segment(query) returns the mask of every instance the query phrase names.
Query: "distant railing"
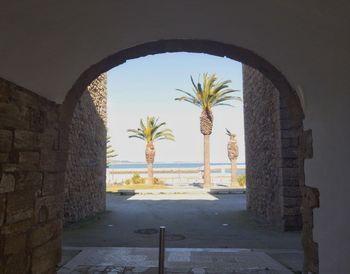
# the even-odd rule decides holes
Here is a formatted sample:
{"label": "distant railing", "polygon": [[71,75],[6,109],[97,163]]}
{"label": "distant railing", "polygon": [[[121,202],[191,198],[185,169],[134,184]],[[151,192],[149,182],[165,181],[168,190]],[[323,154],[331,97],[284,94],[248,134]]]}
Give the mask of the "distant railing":
{"label": "distant railing", "polygon": [[[154,169],[154,173],[164,174],[165,173],[199,173],[202,171],[199,169]],[[136,173],[141,174],[147,174],[147,170],[143,169],[137,170],[118,170],[112,169],[112,170],[108,172],[111,174],[132,174]],[[211,170],[212,174],[214,172],[220,172],[223,170],[219,168],[212,168]]]}
{"label": "distant railing", "polygon": [[[202,183],[203,179],[203,170],[200,168],[180,168],[176,169],[172,168],[154,168],[153,172],[155,176],[162,181],[167,184],[175,184],[179,185],[195,183]],[[126,180],[131,178],[133,174],[139,174],[146,178],[147,170],[146,168],[140,169],[107,169],[107,184],[123,184]],[[229,184],[231,179],[230,174],[230,169],[225,166],[215,167],[211,168],[211,178],[212,184]],[[245,168],[237,167],[238,175],[244,174]]]}

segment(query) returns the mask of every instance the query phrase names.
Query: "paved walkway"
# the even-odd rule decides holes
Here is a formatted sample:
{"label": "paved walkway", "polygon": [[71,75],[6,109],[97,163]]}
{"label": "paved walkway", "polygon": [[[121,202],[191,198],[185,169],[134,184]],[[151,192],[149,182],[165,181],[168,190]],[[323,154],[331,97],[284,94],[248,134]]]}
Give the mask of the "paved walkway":
{"label": "paved walkway", "polygon": [[[166,258],[165,265],[167,274],[207,274],[211,273],[222,274],[228,273],[233,274],[293,274],[293,273],[264,253],[259,251],[253,251],[242,249],[199,249],[177,248],[171,248],[166,250]],[[154,248],[84,248],[76,257],[62,267],[57,274],[80,273],[92,273],[96,274],[101,273],[111,273],[130,274],[143,273],[154,274],[158,273],[158,250]]]}
{"label": "paved walkway", "polygon": [[[99,247],[103,250],[107,247],[135,247],[154,248],[158,246],[159,226],[166,225],[166,248],[195,248],[248,249],[259,253],[249,253],[254,255],[263,253],[268,255],[294,271],[300,271],[302,267],[303,255],[300,240],[300,233],[294,232],[283,232],[258,222],[251,218],[246,210],[245,194],[214,195],[207,193],[200,194],[171,194],[122,196],[113,194],[107,194],[107,212],[96,217],[65,228],[64,232],[63,243],[65,247]],[[66,250],[68,260],[75,255],[73,251]],[[240,273],[275,273],[273,272],[235,272]],[[100,266],[96,260],[96,265],[90,265],[90,267]],[[173,272],[176,273],[190,273],[188,268],[187,272]],[[112,267],[116,264],[111,264],[104,267]],[[127,266],[122,264],[121,268]]]}
{"label": "paved walkway", "polygon": [[107,194],[107,212],[89,220],[68,227],[64,230],[63,245],[68,246],[151,247],[158,247],[158,227],[165,224],[167,230],[167,247],[196,248],[244,248],[267,249],[302,249],[299,232],[282,232],[256,221],[250,217],[246,210],[246,199],[244,194],[212,195],[208,193],[195,195],[181,194],[167,195],[163,194],[157,195],[144,195],[124,196]]}

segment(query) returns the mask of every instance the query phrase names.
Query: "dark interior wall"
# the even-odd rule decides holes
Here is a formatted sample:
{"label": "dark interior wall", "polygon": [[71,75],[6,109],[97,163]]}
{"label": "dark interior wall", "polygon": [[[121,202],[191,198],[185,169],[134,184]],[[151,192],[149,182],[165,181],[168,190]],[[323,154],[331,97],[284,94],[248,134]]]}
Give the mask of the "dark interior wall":
{"label": "dark interior wall", "polygon": [[75,108],[69,130],[69,145],[65,176],[64,198],[64,219],[66,223],[71,222],[75,222],[105,210],[105,194],[106,188],[105,184],[106,178],[106,145],[107,91],[107,79],[106,74],[101,74],[98,78],[91,83],[80,98]]}
{"label": "dark interior wall", "polygon": [[286,100],[280,94],[280,93],[271,82],[258,71],[244,64],[243,70],[244,107],[245,123],[247,178],[247,204],[248,210],[258,218],[273,224],[285,230],[300,230],[302,225],[300,209],[301,201],[301,194],[299,184],[299,138],[302,128],[302,120],[299,125],[292,123]]}

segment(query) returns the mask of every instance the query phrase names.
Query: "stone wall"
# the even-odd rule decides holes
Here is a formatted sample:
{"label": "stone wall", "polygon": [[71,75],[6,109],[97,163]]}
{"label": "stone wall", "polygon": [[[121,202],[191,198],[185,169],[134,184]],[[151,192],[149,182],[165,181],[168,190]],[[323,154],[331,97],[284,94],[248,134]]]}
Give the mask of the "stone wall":
{"label": "stone wall", "polygon": [[75,108],[69,130],[69,142],[68,157],[66,167],[64,192],[65,196],[64,205],[64,219],[66,223],[71,222],[75,222],[105,210],[105,194],[106,188],[105,184],[106,180],[106,135],[107,101],[107,81],[106,74],[102,74],[94,81],[90,84],[79,100]]}
{"label": "stone wall", "polygon": [[59,142],[59,106],[9,82],[0,78],[0,273],[53,273],[55,266],[60,259],[61,245],[61,232],[63,180],[63,168]]}
{"label": "stone wall", "polygon": [[254,69],[244,65],[243,70],[244,107],[245,123],[246,152],[247,198],[247,208],[251,212],[258,218],[273,224],[285,230],[300,230],[302,225],[300,212],[301,198],[299,183],[299,138],[302,131],[302,120],[299,125],[292,122],[291,114],[287,105],[287,99],[283,98],[271,82],[259,72]]}

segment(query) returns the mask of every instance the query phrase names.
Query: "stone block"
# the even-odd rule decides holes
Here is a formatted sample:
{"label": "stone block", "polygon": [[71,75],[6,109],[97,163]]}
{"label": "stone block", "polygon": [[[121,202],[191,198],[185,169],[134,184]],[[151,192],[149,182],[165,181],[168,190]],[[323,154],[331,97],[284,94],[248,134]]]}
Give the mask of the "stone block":
{"label": "stone block", "polygon": [[47,129],[49,130],[45,130],[40,136],[40,146],[42,149],[49,150],[58,150],[59,148],[59,131],[54,129]]}
{"label": "stone block", "polygon": [[59,155],[60,157],[59,152],[42,150],[41,155],[40,164],[40,168],[42,171],[49,172],[55,172],[60,171],[61,165],[60,167],[59,159],[60,161]]}
{"label": "stone block", "polygon": [[42,173],[34,171],[21,171],[15,173],[16,182],[15,191],[29,191],[33,193],[36,197],[41,195],[42,193],[42,181],[43,181],[42,177]]}
{"label": "stone block", "polygon": [[7,163],[9,160],[9,153],[0,153],[0,164],[5,163]]}
{"label": "stone block", "polygon": [[32,268],[31,269],[32,273],[54,273],[55,270],[53,268],[59,263],[61,256],[61,242],[60,238],[56,238],[33,250],[32,264]]}
{"label": "stone block", "polygon": [[19,210],[15,212],[14,211],[11,215],[7,215],[6,223],[10,224],[11,223],[15,223],[23,220],[30,219],[31,219],[34,213],[33,209],[22,209],[24,210]]}
{"label": "stone block", "polygon": [[19,163],[22,170],[38,170],[40,161],[40,153],[38,152],[19,152]]}
{"label": "stone block", "polygon": [[0,194],[3,193],[13,192],[15,188],[15,178],[13,174],[3,173],[1,177],[0,184]]}
{"label": "stone block", "polygon": [[33,191],[23,191],[19,192],[9,193],[7,197],[7,213],[6,223],[9,224],[33,218],[34,212],[34,196],[32,192]]}
{"label": "stone block", "polygon": [[13,85],[12,84],[10,99],[9,101],[15,102],[16,105],[19,106],[25,107],[30,106],[34,107],[40,103],[39,99],[37,96],[33,96],[33,93],[29,92],[29,91],[17,86]]}
{"label": "stone block", "polygon": [[40,257],[34,256],[32,260],[32,272],[30,273],[46,273],[51,274],[56,273],[56,271],[55,266],[59,263],[61,256],[60,250],[56,249],[46,253],[42,256]]}
{"label": "stone block", "polygon": [[30,264],[29,255],[24,252],[21,253],[13,254],[6,257],[5,266],[6,271],[4,272],[7,274],[29,273]]}
{"label": "stone block", "polygon": [[320,200],[319,198],[320,194],[318,190],[318,189],[310,187],[304,186],[301,189],[303,200],[303,206],[310,209],[317,208],[320,206]]}
{"label": "stone block", "polygon": [[25,251],[26,243],[26,234],[24,233],[20,233],[22,234],[10,234],[5,236],[5,244],[4,253],[5,255],[22,253]]}
{"label": "stone block", "polygon": [[61,220],[57,219],[56,220],[49,222],[49,223],[37,225],[35,229],[32,230],[30,237],[30,243],[31,247],[36,247],[40,246],[49,241],[52,239],[56,238],[60,235],[62,227],[62,223]]}
{"label": "stone block", "polygon": [[30,123],[29,126],[30,130],[37,132],[43,132],[45,128],[47,125],[47,118],[46,120],[47,115],[45,111],[40,107],[42,106],[39,106],[35,108],[31,108],[29,109],[27,119],[28,119]]}
{"label": "stone block", "polygon": [[2,171],[5,173],[13,173],[19,170],[20,170],[20,168],[18,164],[10,163],[6,163],[2,165]]}
{"label": "stone block", "polygon": [[52,220],[57,218],[60,213],[61,210],[63,206],[63,195],[59,193],[55,193],[55,195],[37,198],[35,202],[35,219],[37,223],[41,222],[40,219],[40,212],[44,209],[46,213],[47,211],[46,218],[48,220]]}
{"label": "stone block", "polygon": [[39,137],[38,133],[26,130],[15,130],[14,144],[14,148],[20,150],[35,150],[39,148]]}
{"label": "stone block", "polygon": [[23,118],[23,114],[20,110],[16,104],[2,103],[0,101],[0,125],[4,128],[9,128],[14,129],[18,128],[27,129],[29,126],[29,122],[25,119]]}
{"label": "stone block", "polygon": [[11,150],[12,144],[12,131],[8,130],[0,130],[0,152],[9,152]]}
{"label": "stone block", "polygon": [[59,119],[59,105],[55,104],[51,104],[53,105],[47,106],[49,109],[49,111],[46,111],[46,120],[48,126],[49,124],[51,128],[57,128],[60,126],[58,125]]}
{"label": "stone block", "polygon": [[7,224],[1,227],[1,233],[5,235],[14,233],[18,233],[27,232],[33,225],[33,220],[31,219],[27,219],[16,223],[11,224]]}

